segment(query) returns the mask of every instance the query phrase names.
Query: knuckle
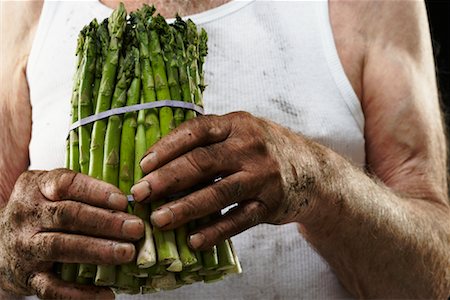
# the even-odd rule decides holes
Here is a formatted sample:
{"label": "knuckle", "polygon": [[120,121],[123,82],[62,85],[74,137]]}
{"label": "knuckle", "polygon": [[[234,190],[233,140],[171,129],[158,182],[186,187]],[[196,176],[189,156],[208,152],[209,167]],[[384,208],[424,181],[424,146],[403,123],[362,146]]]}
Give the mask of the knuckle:
{"label": "knuckle", "polygon": [[225,179],[223,179],[216,184],[211,187],[211,196],[216,204],[216,209],[219,210],[227,206],[231,202],[235,202],[242,197],[243,193],[243,184],[239,181],[230,182]]}
{"label": "knuckle", "polygon": [[54,299],[55,297],[55,293],[53,287],[46,281],[44,281],[40,287],[38,296],[43,299]]}
{"label": "knuckle", "polygon": [[197,204],[195,200],[189,197],[184,200],[179,202],[182,206],[182,211],[181,215],[174,213],[174,218],[175,216],[176,221],[186,218],[190,220],[198,217],[200,213],[200,209],[198,204]]}
{"label": "knuckle", "polygon": [[232,232],[233,232],[238,230],[235,221],[231,218],[223,222],[219,222],[210,227],[210,234],[205,234],[205,235],[207,242],[207,246],[212,246],[224,240],[230,236]]}
{"label": "knuckle", "polygon": [[42,184],[46,192],[47,197],[54,199],[64,198],[67,194],[68,189],[69,189],[73,182],[77,173],[75,173],[65,169],[56,169],[51,171],[50,171],[44,176],[42,178],[41,184]]}
{"label": "knuckle", "polygon": [[52,219],[53,225],[62,229],[72,229],[73,225],[74,225],[74,221],[78,219],[78,216],[81,209],[81,204],[74,202],[75,203],[61,202],[57,206],[50,208],[53,212]]}
{"label": "knuckle", "polygon": [[244,215],[249,216],[249,220],[252,225],[262,223],[260,222],[264,221],[268,213],[268,209],[265,203],[260,201],[253,201],[244,207]]}
{"label": "knuckle", "polygon": [[234,111],[236,112],[232,112],[225,116],[228,116],[239,119],[244,119],[253,118],[253,115],[251,113],[244,111]]}
{"label": "knuckle", "polygon": [[199,147],[192,150],[187,156],[186,154],[186,158],[190,164],[194,169],[200,173],[208,172],[211,168],[213,165],[214,157],[210,147]]}

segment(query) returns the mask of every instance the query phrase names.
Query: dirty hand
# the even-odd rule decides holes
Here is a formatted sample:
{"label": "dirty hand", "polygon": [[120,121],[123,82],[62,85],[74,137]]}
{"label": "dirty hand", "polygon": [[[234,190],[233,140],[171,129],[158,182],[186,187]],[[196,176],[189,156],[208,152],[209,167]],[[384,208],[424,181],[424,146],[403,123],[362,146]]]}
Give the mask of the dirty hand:
{"label": "dirty hand", "polygon": [[180,192],[192,191],[193,187],[204,186],[199,189],[162,206],[151,215],[152,223],[164,230],[174,228],[190,221],[219,211],[224,208],[236,203],[237,205],[222,216],[201,228],[188,238],[190,245],[196,249],[206,249],[225,239],[260,223],[282,224],[295,221],[300,222],[308,222],[314,202],[311,194],[316,190],[315,185],[319,168],[317,154],[324,148],[278,125],[243,112],[239,112],[221,116],[202,116],[184,123],[149,149],[147,155],[141,160],[141,167],[147,175],[133,187],[132,191],[136,201],[153,201]]}
{"label": "dirty hand", "polygon": [[52,273],[53,262],[104,264],[122,264],[130,261],[134,258],[136,250],[132,243],[143,235],[143,222],[136,217],[122,212],[127,207],[127,199],[116,187],[90,177],[64,169],[50,171],[29,171],[22,174],[17,181],[8,203],[0,213],[0,288],[11,293],[23,295],[37,294],[40,298],[77,298],[81,299],[102,298],[113,298],[114,296],[110,289],[64,282],[55,277]]}

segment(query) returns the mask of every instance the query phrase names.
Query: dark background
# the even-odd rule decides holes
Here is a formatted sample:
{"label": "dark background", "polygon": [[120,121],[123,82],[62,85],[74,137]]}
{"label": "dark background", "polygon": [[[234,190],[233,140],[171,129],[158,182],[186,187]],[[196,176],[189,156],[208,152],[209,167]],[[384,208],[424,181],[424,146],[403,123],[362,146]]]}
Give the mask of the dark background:
{"label": "dark background", "polygon": [[426,3],[431,32],[436,65],[436,69],[439,89],[441,97],[441,102],[446,120],[447,128],[447,133],[449,133],[450,123],[450,50],[449,46],[450,32],[450,1],[440,0],[428,0]]}
{"label": "dark background", "polygon": [[[446,124],[447,138],[447,145],[450,145],[450,64],[450,50],[449,46],[450,24],[450,0],[425,0],[430,26],[436,67],[436,71],[442,107]],[[448,185],[448,191],[450,195],[450,175],[447,177]],[[450,163],[447,163],[447,172],[450,174]],[[450,159],[450,149],[448,149],[447,154],[448,162]]]}

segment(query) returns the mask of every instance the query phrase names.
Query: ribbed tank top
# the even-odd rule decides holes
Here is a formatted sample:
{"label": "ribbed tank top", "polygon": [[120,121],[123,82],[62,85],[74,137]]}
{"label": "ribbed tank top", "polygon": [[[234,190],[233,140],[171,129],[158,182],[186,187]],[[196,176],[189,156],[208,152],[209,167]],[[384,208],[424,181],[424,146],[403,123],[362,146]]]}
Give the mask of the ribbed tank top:
{"label": "ribbed tank top", "polygon": [[[337,53],[330,24],[327,1],[233,1],[217,8],[192,16],[194,21],[207,30],[209,37],[209,52],[205,66],[207,87],[204,98],[204,103],[207,113],[222,114],[233,111],[242,110],[272,120],[327,146],[348,159],[358,166],[363,167],[365,162],[364,119],[360,103],[345,74]],[[298,232],[295,224],[276,226],[263,224],[255,227],[233,238],[244,270],[243,275],[231,276],[218,283],[186,286],[179,289],[146,296],[133,296],[133,299],[284,299],[343,298],[350,296],[341,286],[326,263],[307,243]],[[100,20],[109,16],[112,10],[98,2],[49,2],[45,1],[27,67],[27,73],[32,109],[32,137],[30,145],[30,169],[50,169],[64,166],[65,140],[70,119],[70,98],[75,62],[76,39],[80,29],[94,17]]]}

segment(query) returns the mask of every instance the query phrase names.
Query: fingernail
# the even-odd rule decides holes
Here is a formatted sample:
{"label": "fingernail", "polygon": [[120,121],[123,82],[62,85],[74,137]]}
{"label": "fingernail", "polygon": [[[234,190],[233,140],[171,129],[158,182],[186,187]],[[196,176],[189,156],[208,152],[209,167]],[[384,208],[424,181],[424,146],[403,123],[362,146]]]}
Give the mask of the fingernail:
{"label": "fingernail", "polygon": [[140,202],[149,196],[150,196],[151,192],[151,188],[149,183],[145,180],[143,180],[139,182],[131,188],[131,193],[133,194],[135,201]]}
{"label": "fingernail", "polygon": [[150,152],[149,154],[142,158],[142,159],[140,162],[140,166],[143,172],[147,173],[153,170],[157,165],[157,160],[156,153],[154,152]]}
{"label": "fingernail", "polygon": [[127,198],[125,195],[117,193],[111,193],[108,199],[108,206],[113,209],[119,210],[123,210],[126,208],[127,204],[128,203]]}
{"label": "fingernail", "polygon": [[197,249],[201,247],[204,243],[205,242],[205,238],[204,234],[200,233],[196,233],[196,234],[190,236],[189,241],[190,244],[192,248]]}
{"label": "fingernail", "polygon": [[114,256],[115,260],[119,263],[132,261],[135,255],[135,249],[133,245],[120,243],[121,244],[116,244],[114,247]]}
{"label": "fingernail", "polygon": [[158,227],[162,227],[172,223],[174,216],[173,211],[168,208],[162,208],[162,209],[154,211],[151,215],[151,220],[152,224]]}
{"label": "fingernail", "polygon": [[135,219],[133,220],[127,220],[123,223],[122,228],[122,233],[124,237],[135,238],[140,238],[142,234],[144,229],[144,225],[142,221],[142,220]]}

